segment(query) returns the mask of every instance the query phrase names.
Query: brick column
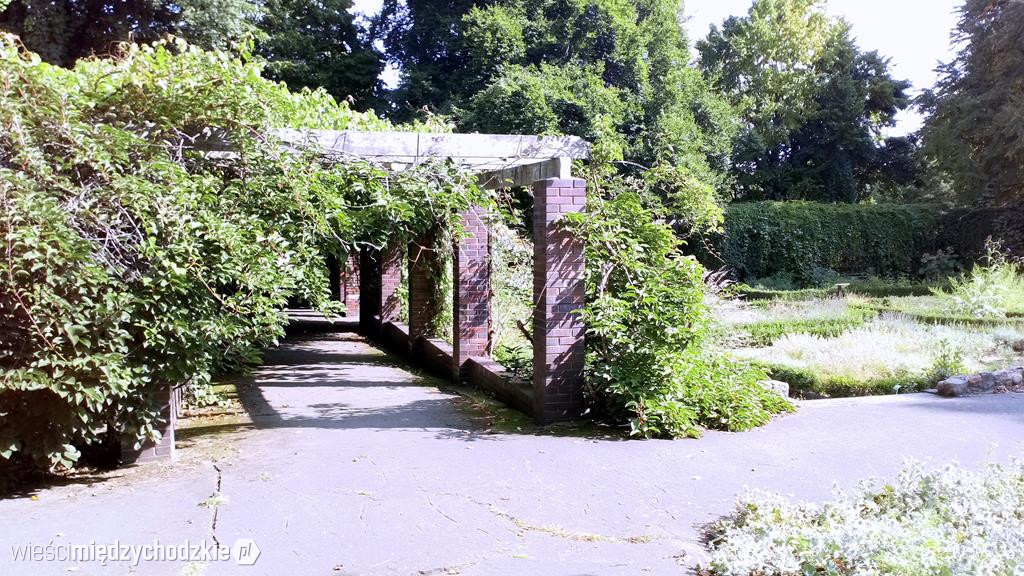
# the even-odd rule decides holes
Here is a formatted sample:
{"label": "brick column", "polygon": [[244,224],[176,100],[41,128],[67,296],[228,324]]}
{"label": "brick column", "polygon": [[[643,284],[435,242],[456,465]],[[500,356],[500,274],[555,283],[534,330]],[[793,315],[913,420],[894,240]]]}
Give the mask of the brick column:
{"label": "brick column", "polygon": [[453,372],[455,380],[459,380],[462,366],[469,357],[489,355],[490,349],[490,273],[489,234],[486,221],[487,211],[483,208],[475,207],[461,214],[464,236],[455,240],[453,259]]}
{"label": "brick column", "polygon": [[358,252],[350,252],[342,263],[340,273],[340,299],[346,308],[346,317],[351,318],[359,318],[360,310],[360,257]]}
{"label": "brick column", "polygon": [[361,331],[375,337],[379,332],[382,323],[398,319],[399,304],[397,290],[400,284],[403,251],[399,242],[392,241],[382,250],[364,248],[360,255],[360,265],[359,314]]}
{"label": "brick column", "polygon": [[443,273],[437,247],[437,233],[433,231],[422,235],[409,243],[408,249],[409,269],[408,298],[409,336],[411,346],[420,337],[433,337],[437,336],[436,323],[442,311],[441,301],[438,297],[438,284]]}
{"label": "brick column", "polygon": [[534,417],[542,423],[579,417],[583,410],[584,325],[576,311],[584,305],[584,256],[582,243],[562,228],[558,220],[566,213],[584,209],[586,194],[585,181],[577,179],[549,179],[534,182],[534,278],[533,359]]}
{"label": "brick column", "polygon": [[122,441],[122,460],[125,464],[151,462],[156,461],[173,462],[175,457],[175,433],[177,413],[177,408],[174,395],[169,387],[165,387],[156,392],[156,400],[160,407],[160,413],[164,423],[160,425],[161,439],[156,442],[148,441],[136,449],[133,442],[126,439]]}

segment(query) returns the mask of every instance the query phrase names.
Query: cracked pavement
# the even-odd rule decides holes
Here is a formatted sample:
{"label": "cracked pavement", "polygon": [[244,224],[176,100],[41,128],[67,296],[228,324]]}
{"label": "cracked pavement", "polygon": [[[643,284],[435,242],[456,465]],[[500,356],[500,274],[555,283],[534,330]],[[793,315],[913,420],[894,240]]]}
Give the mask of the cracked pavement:
{"label": "cracked pavement", "polygon": [[[327,575],[540,574],[549,575],[686,574],[701,555],[700,526],[726,513],[745,487],[775,491],[812,501],[828,498],[835,483],[849,488],[867,476],[894,474],[909,457],[940,465],[955,459],[971,467],[1020,454],[1024,437],[1024,394],[993,395],[951,400],[926,395],[804,402],[797,412],[754,431],[737,434],[710,432],[701,440],[641,441],[548,429],[491,427],[457,395],[406,369],[354,333],[336,331],[295,337],[269,353],[242,393],[252,424],[225,424],[214,433],[179,438],[179,460],[174,466],[144,465],[59,486],[44,487],[0,502],[0,574],[208,574]],[[34,543],[183,543],[215,538],[229,546],[238,538],[252,538],[262,551],[254,567],[222,562],[191,566],[175,562],[128,564],[13,562],[10,545]]]}

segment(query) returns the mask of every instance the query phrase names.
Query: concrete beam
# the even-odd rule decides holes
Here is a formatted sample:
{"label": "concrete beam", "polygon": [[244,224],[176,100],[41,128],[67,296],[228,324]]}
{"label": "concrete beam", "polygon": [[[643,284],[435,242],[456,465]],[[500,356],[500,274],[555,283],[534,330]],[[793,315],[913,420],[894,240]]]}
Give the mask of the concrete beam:
{"label": "concrete beam", "polygon": [[277,129],[272,133],[284,142],[286,146],[299,150],[315,149],[326,155],[357,158],[389,164],[416,164],[437,160],[448,159],[479,172],[494,171],[561,158],[584,159],[589,157],[589,144],[584,140],[571,136],[549,136],[482,134],[449,134],[390,132],[369,132]]}
{"label": "concrete beam", "polygon": [[488,189],[497,189],[522,186],[530,186],[537,181],[551,179],[572,179],[571,172],[572,159],[567,157],[559,157],[536,163],[512,167],[478,174],[478,181],[481,187]]}

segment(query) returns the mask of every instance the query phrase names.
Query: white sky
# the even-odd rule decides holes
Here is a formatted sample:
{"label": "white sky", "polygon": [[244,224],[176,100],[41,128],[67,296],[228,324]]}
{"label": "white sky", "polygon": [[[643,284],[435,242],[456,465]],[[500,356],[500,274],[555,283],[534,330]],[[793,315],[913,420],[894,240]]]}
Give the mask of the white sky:
{"label": "white sky", "polygon": [[[935,69],[938,62],[951,60],[952,54],[950,34],[957,21],[956,10],[964,0],[829,0],[826,6],[829,13],[850,22],[860,47],[865,50],[877,50],[884,56],[891,58],[891,67],[895,77],[911,80],[915,95],[919,90],[933,86],[936,79]],[[719,24],[730,15],[745,16],[753,0],[686,0],[687,26],[692,43],[706,35],[711,24]],[[891,132],[898,134],[914,131],[921,125],[921,116],[915,112],[904,112],[898,119],[900,124]],[[371,15],[379,9],[382,0],[355,0],[353,11]],[[385,82],[392,86],[398,77],[396,71],[388,69],[384,74]]]}

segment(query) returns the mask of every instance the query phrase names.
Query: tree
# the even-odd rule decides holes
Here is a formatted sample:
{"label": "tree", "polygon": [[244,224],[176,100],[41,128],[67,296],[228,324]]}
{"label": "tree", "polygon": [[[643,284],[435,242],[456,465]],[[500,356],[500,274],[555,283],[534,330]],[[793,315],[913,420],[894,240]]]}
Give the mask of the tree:
{"label": "tree", "polygon": [[269,0],[262,6],[262,14],[256,19],[256,24],[264,34],[257,46],[257,53],[268,60],[266,75],[272,79],[285,82],[292,90],[322,87],[338,100],[351,100],[356,109],[365,110],[382,106],[378,96],[382,85],[378,77],[383,69],[383,57],[374,48],[349,11],[352,6],[351,0],[324,0],[314,3],[297,0]]}
{"label": "tree", "polygon": [[698,43],[701,65],[707,78],[739,108],[746,125],[733,149],[732,166],[739,196],[753,198],[856,201],[868,195],[875,185],[890,175],[877,167],[888,163],[880,156],[889,149],[880,145],[882,128],[893,124],[896,113],[910,105],[906,92],[910,83],[892,78],[887,61],[875,52],[861,52],[853,40],[847,22],[829,20],[820,8],[820,0],[757,0],[746,17],[727,19],[721,29],[713,28],[707,39]]}
{"label": "tree", "polygon": [[922,131],[924,153],[941,169],[962,201],[998,204],[1024,198],[1024,108],[1024,3],[1012,0],[967,0],[961,8],[961,18],[953,36],[964,46],[953,61],[940,67],[942,76],[935,89],[922,95],[918,104],[929,115]]}
{"label": "tree", "polygon": [[394,107],[391,116],[405,120],[414,117],[417,110],[425,106],[440,110],[446,110],[453,94],[462,93],[460,85],[469,62],[469,56],[461,50],[462,19],[474,6],[487,4],[473,0],[446,0],[442,2],[431,0],[384,0],[381,11],[374,20],[371,30],[374,37],[382,40],[389,57],[402,70],[402,81],[392,96]]}
{"label": "tree", "polygon": [[568,133],[592,140],[603,137],[615,140],[625,149],[620,168],[642,179],[648,201],[679,205],[680,213],[711,198],[726,185],[722,177],[737,126],[731,105],[714,93],[702,74],[690,64],[689,44],[682,25],[682,5],[679,0],[500,0],[487,2],[431,3],[431,10],[414,0],[403,7],[388,3],[375,25],[402,71],[402,82],[395,95],[399,118],[425,106],[455,116],[460,130],[521,133]]}
{"label": "tree", "polygon": [[118,43],[126,41],[151,42],[172,33],[206,48],[224,48],[243,36],[249,28],[245,17],[254,9],[249,0],[0,0],[0,30],[17,34],[29,50],[36,52],[47,62],[70,67],[79,58],[110,53]]}

